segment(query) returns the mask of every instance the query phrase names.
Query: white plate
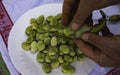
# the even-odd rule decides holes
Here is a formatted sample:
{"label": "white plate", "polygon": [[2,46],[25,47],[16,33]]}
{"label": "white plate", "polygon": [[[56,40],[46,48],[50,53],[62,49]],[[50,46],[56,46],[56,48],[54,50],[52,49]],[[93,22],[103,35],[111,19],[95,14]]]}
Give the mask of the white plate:
{"label": "white plate", "polygon": [[[35,8],[31,10],[26,13],[21,17],[19,19],[14,25],[10,33],[8,43],[9,54],[12,61],[17,70],[23,75],[47,75],[42,71],[41,64],[37,63],[36,60],[36,54],[34,54],[29,51],[24,51],[21,47],[21,43],[26,40],[25,30],[28,25],[30,25],[29,21],[31,17],[32,18],[36,18],[40,15],[48,16],[51,15],[55,15],[59,13],[61,13],[62,9],[62,4],[49,4],[41,6]],[[84,62],[78,62],[71,64],[74,65],[76,67],[76,71],[74,75],[86,75],[94,68],[95,64],[93,61],[87,58]],[[53,70],[52,71],[49,75],[63,75],[62,71],[61,73],[61,68],[57,68],[59,69]]]}

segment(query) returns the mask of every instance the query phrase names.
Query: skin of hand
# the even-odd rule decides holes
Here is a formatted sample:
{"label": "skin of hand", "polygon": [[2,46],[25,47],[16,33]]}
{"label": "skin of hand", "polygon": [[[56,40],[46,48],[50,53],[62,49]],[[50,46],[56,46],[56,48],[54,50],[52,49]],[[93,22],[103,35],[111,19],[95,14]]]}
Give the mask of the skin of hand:
{"label": "skin of hand", "polygon": [[82,40],[78,39],[77,41],[76,39],[74,40],[77,45],[80,49],[85,55],[93,60],[101,66],[108,67],[119,67],[120,65],[120,57],[119,59],[120,55],[120,35],[105,36],[101,36],[91,33],[84,33],[81,37]]}
{"label": "skin of hand", "polygon": [[120,0],[89,0],[91,1],[87,0],[64,0],[63,6],[62,17],[62,21],[63,25],[68,25],[70,22],[71,29],[73,29],[75,31],[81,27],[82,25],[90,15],[91,14],[93,10],[95,10],[109,6],[113,5],[118,4],[120,3]]}
{"label": "skin of hand", "polygon": [[[109,67],[109,66],[111,67],[115,67],[113,66],[117,67],[120,66],[120,57],[119,59],[120,55],[120,35],[112,35],[112,32],[111,34],[107,27],[102,31],[103,36],[102,34],[102,36],[90,33],[83,33],[83,34],[80,39],[74,39],[74,40],[77,45],[86,56],[93,60],[97,63],[102,66]],[[64,0],[62,16],[62,22],[65,26],[66,25],[70,23],[70,27],[75,31],[79,29],[85,21],[86,24],[86,20],[88,23],[89,15],[90,17],[92,11],[95,10],[103,8],[109,6],[113,5],[118,4],[120,3],[120,0]]]}

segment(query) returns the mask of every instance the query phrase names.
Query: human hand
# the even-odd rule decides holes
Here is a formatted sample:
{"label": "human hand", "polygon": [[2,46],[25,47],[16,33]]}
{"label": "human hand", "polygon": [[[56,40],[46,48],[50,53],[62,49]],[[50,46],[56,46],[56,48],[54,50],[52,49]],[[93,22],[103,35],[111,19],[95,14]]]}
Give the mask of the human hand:
{"label": "human hand", "polygon": [[87,23],[85,22],[88,17],[89,17],[93,10],[94,10],[106,7],[112,5],[120,3],[120,0],[64,0],[63,8],[62,17],[62,23],[65,25],[67,25],[69,22],[71,27],[73,30],[76,30],[80,28],[84,22]]}
{"label": "human hand", "polygon": [[108,67],[119,67],[120,65],[120,57],[119,59],[120,55],[120,35],[113,35],[109,34],[109,31],[107,31],[103,33],[105,36],[100,36],[96,34],[88,33],[84,33],[81,37],[82,40],[75,40],[75,42],[80,49],[85,55],[93,60],[101,66]]}

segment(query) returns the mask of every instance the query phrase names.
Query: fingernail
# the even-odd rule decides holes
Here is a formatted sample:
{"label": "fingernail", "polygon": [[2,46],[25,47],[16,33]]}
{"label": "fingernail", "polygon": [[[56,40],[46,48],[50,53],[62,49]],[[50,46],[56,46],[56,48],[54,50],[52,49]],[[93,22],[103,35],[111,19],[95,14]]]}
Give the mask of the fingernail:
{"label": "fingernail", "polygon": [[85,41],[89,40],[88,39],[88,34],[84,34],[80,37]]}
{"label": "fingernail", "polygon": [[75,31],[79,28],[79,25],[75,23],[71,23],[71,29]]}

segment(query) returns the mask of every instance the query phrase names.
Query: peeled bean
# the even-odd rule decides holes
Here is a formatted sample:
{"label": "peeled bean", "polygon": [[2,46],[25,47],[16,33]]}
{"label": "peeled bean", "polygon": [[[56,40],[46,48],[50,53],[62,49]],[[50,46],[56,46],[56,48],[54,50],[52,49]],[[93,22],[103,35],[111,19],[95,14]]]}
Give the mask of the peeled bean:
{"label": "peeled bean", "polygon": [[52,38],[48,37],[44,39],[44,43],[47,45],[49,45],[51,41],[51,39]]}
{"label": "peeled bean", "polygon": [[64,60],[67,62],[72,62],[73,61],[72,57],[68,55],[64,55]]}
{"label": "peeled bean", "polygon": [[51,17],[50,24],[52,26],[58,25],[57,24],[57,20],[54,16],[52,19]]}
{"label": "peeled bean", "polygon": [[35,39],[31,36],[29,36],[26,41],[28,43],[30,43]]}
{"label": "peeled bean", "polygon": [[59,56],[58,59],[59,63],[63,63],[64,61],[63,57],[61,56]]}
{"label": "peeled bean", "polygon": [[45,49],[45,45],[42,41],[38,41],[37,46],[38,50],[41,51]]}
{"label": "peeled bean", "polygon": [[37,42],[35,41],[34,40],[31,44],[31,52],[37,52],[38,48],[37,50]]}
{"label": "peeled bean", "polygon": [[50,73],[52,69],[50,64],[46,64],[46,63],[42,65],[42,68],[45,73]]}
{"label": "peeled bean", "polygon": [[70,52],[70,48],[66,45],[60,45],[60,52],[61,50],[64,54],[68,54]]}
{"label": "peeled bean", "polygon": [[39,52],[36,57],[36,59],[39,63],[43,63],[45,60],[45,55],[46,54],[42,53]]}
{"label": "peeled bean", "polygon": [[55,61],[51,63],[51,67],[54,69],[58,68],[60,64],[59,63],[58,61]]}
{"label": "peeled bean", "polygon": [[25,31],[26,34],[29,35],[31,34],[32,30],[32,26],[28,26]]}
{"label": "peeled bean", "polygon": [[73,74],[75,72],[75,68],[73,66],[67,65],[68,66],[63,66],[62,68],[62,72],[66,74]]}
{"label": "peeled bean", "polygon": [[45,61],[48,63],[52,62],[51,61],[50,55],[49,57],[48,54],[45,58]]}
{"label": "peeled bean", "polygon": [[56,55],[58,51],[56,47],[51,47],[49,50],[48,54],[50,55],[48,56]]}
{"label": "peeled bean", "polygon": [[43,40],[48,37],[47,35],[43,34],[39,34],[39,39],[42,40]]}
{"label": "peeled bean", "polygon": [[54,35],[51,39],[51,46],[57,46],[57,37],[55,36]]}
{"label": "peeled bean", "polygon": [[39,24],[43,24],[44,20],[44,16],[42,15],[38,17],[37,20],[38,25]]}
{"label": "peeled bean", "polygon": [[35,23],[38,21],[34,18],[31,18],[30,20],[30,24]]}
{"label": "peeled bean", "polygon": [[70,36],[74,33],[70,28],[66,28],[65,30],[64,28],[64,33],[66,36]]}
{"label": "peeled bean", "polygon": [[70,64],[71,63],[65,61],[61,64],[61,68],[62,67],[66,66]]}
{"label": "peeled bean", "polygon": [[32,23],[32,29],[37,30],[38,26],[38,24],[36,23]]}
{"label": "peeled bean", "polygon": [[31,46],[30,43],[24,42],[22,44],[22,48],[25,50],[30,50]]}
{"label": "peeled bean", "polygon": [[55,17],[58,21],[61,20],[62,13],[61,15],[60,13],[55,16]]}

